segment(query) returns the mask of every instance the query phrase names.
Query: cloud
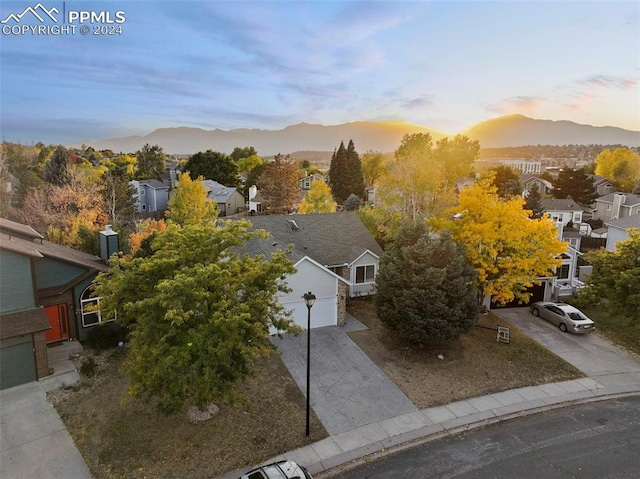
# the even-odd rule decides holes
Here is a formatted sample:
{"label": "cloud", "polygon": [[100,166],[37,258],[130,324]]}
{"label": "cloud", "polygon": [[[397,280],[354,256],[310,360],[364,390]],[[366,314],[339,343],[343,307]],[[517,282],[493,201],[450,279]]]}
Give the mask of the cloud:
{"label": "cloud", "polygon": [[494,114],[502,115],[516,113],[523,113],[532,114],[549,101],[544,98],[536,96],[521,95],[518,96],[506,98],[496,103],[485,106],[485,108],[489,113]]}
{"label": "cloud", "polygon": [[608,88],[628,90],[637,87],[639,83],[638,78],[617,76],[600,74],[595,74],[582,78],[574,83],[579,86]]}

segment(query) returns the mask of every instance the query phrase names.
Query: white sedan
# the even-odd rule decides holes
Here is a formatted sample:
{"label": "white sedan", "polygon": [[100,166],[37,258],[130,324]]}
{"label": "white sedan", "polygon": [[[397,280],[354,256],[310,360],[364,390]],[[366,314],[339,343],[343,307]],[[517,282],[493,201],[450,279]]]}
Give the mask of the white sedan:
{"label": "white sedan", "polygon": [[292,461],[281,461],[261,466],[252,470],[241,476],[239,479],[312,479],[312,477],[304,467],[298,465]]}
{"label": "white sedan", "polygon": [[585,315],[581,311],[574,307],[565,303],[560,303],[539,301],[532,304],[530,308],[533,315],[547,320],[558,326],[560,330],[564,332],[569,331],[575,333],[591,333],[595,328],[594,322]]}

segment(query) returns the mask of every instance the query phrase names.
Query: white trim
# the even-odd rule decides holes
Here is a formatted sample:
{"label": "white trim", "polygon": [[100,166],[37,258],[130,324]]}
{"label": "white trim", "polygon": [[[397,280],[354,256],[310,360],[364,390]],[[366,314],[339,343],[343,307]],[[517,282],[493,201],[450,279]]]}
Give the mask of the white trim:
{"label": "white trim", "polygon": [[[103,321],[101,311],[99,307],[101,298],[99,297],[92,297],[84,298],[85,294],[92,289],[93,289],[93,285],[89,285],[80,295],[80,301],[81,313],[82,327],[86,328],[98,325],[109,322],[115,321],[116,317]],[[95,315],[97,318],[97,322],[95,322],[88,324],[85,323],[85,316]],[[90,310],[85,312],[85,304],[96,304],[96,310]]]}
{"label": "white trim", "polygon": [[368,249],[361,254],[353,261],[349,264],[350,267],[366,254],[368,253],[375,257],[375,258],[379,260],[381,258],[370,250]]}
{"label": "white trim", "polygon": [[[364,285],[371,284],[375,283],[375,279],[377,272],[376,263],[369,263],[365,264],[357,265],[353,268],[353,285]],[[364,281],[360,282],[357,281],[357,274],[358,268],[364,268]],[[367,281],[367,267],[373,267],[373,277],[371,281]]]}
{"label": "white trim", "polygon": [[319,267],[323,270],[327,272],[336,278],[342,281],[349,286],[349,282],[344,278],[340,276],[326,267],[322,265],[308,256],[305,256],[298,261],[293,265],[296,267],[302,262],[306,260]]}

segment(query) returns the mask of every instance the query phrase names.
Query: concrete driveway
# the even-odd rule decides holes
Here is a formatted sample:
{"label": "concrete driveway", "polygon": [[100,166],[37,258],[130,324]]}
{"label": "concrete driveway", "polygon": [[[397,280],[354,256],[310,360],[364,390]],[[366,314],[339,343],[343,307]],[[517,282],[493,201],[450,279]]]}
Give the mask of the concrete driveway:
{"label": "concrete driveway", "polygon": [[92,475],[55,409],[46,399],[45,389],[40,382],[32,382],[23,385],[0,391],[0,477],[10,479],[57,479],[62,478],[91,479]]}
{"label": "concrete driveway", "polygon": [[597,322],[595,333],[587,334],[581,334],[563,333],[553,324],[541,318],[533,316],[528,308],[515,308],[497,309],[490,311],[500,318],[504,318],[524,333],[590,377],[595,377],[613,374],[636,373],[640,375],[640,360],[618,348],[597,334]]}
{"label": "concrete driveway", "polygon": [[[346,325],[312,329],[311,337],[310,405],[329,434],[333,435],[365,425],[418,410],[406,396],[368,357],[345,333],[366,328],[352,317],[348,316]],[[302,392],[306,395],[306,369],[307,337],[306,332],[296,337],[292,335],[284,335],[282,339],[272,336],[272,342],[280,349],[283,362]]]}

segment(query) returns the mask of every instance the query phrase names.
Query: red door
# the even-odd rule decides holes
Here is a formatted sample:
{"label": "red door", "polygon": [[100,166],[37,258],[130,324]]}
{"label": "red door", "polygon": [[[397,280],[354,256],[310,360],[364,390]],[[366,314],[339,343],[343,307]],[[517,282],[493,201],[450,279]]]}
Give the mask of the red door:
{"label": "red door", "polygon": [[45,307],[45,312],[49,321],[51,329],[47,330],[45,334],[47,344],[48,343],[68,339],[69,337],[67,306],[65,303]]}

